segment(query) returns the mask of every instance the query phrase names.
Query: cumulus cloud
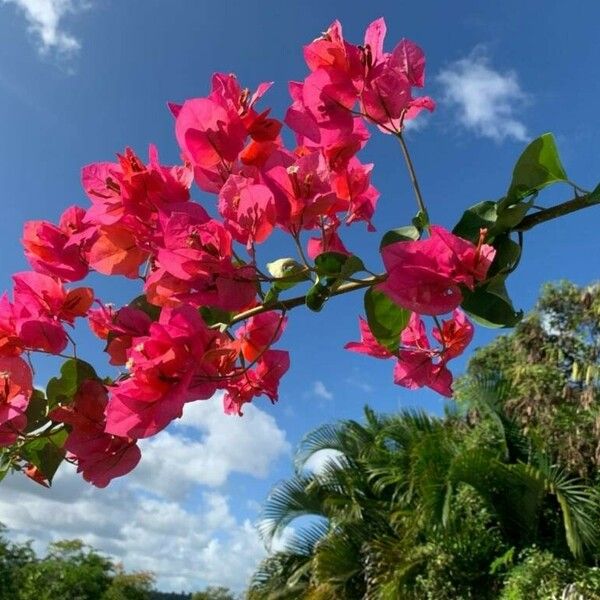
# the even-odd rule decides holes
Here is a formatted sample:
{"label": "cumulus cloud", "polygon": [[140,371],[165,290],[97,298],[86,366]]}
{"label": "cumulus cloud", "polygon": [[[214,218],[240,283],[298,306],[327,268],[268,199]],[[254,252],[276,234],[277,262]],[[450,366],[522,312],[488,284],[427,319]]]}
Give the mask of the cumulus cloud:
{"label": "cumulus cloud", "polygon": [[313,385],[313,394],[318,397],[325,400],[333,400],[333,395],[331,391],[326,388],[325,384],[321,381],[315,381]]}
{"label": "cumulus cloud", "polygon": [[263,478],[267,476],[271,465],[279,456],[289,453],[291,448],[285,437],[285,432],[278,428],[274,418],[252,405],[246,406],[243,418],[223,414],[220,396],[208,401],[186,404],[182,420],[175,422],[173,429],[140,443],[143,457],[140,464],[130,477],[133,484],[147,489],[149,481],[154,492],[170,498],[181,498],[197,485],[215,487],[223,485],[233,472]]}
{"label": "cumulus cloud", "polygon": [[519,141],[526,141],[528,137],[526,127],[517,115],[527,98],[520,85],[516,73],[512,71],[500,72],[492,67],[486,54],[480,49],[476,49],[468,56],[452,63],[437,76],[437,80],[443,87],[442,101],[456,109],[458,120],[463,126],[481,136],[490,138],[498,142],[509,138]]}
{"label": "cumulus cloud", "polygon": [[333,463],[334,465],[343,455],[343,453],[337,450],[331,449],[324,449],[316,452],[311,455],[304,465],[305,470],[317,475],[321,474],[328,465]]}
{"label": "cumulus cloud", "polygon": [[10,476],[3,482],[0,497],[0,522],[4,522],[17,540],[34,539],[36,550],[43,552],[47,543],[57,539],[78,538],[122,562],[128,570],[151,570],[157,575],[159,589],[176,591],[198,589],[208,585],[223,585],[238,590],[243,588],[259,560],[266,554],[252,521],[235,515],[231,510],[232,500],[218,486],[224,484],[232,473],[241,473],[257,477],[266,476],[275,460],[289,452],[289,444],[273,418],[254,406],[247,406],[244,419],[222,416],[219,398],[209,401],[189,404],[179,425],[145,443],[142,463],[130,476],[116,481],[104,490],[94,488],[85,482],[66,464],[60,469],[50,490],[37,486],[21,475]]}
{"label": "cumulus cloud", "polygon": [[16,6],[25,17],[30,32],[35,36],[39,51],[44,54],[50,52],[56,52],[63,55],[75,53],[80,47],[80,41],[71,34],[63,30],[61,22],[66,14],[78,12],[89,7],[89,2],[85,0],[0,0],[1,4],[11,4]]}

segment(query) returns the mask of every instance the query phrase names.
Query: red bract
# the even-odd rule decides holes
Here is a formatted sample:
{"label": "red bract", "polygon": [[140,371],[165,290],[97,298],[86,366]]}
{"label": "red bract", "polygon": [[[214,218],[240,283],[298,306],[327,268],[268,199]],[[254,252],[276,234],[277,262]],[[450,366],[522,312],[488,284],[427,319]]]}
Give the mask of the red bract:
{"label": "red bract", "polygon": [[308,257],[314,260],[318,255],[327,252],[334,252],[342,254],[350,255],[350,252],[347,250],[337,232],[337,226],[332,224],[323,226],[321,238],[310,238],[307,245],[307,253]]}
{"label": "red bract", "polygon": [[33,388],[31,369],[24,360],[19,357],[2,357],[0,361],[0,446],[6,446],[14,443],[27,423],[27,418],[25,414]]}
{"label": "red bract", "polygon": [[112,479],[129,473],[139,462],[141,454],[135,440],[125,436],[121,437],[105,433],[105,418],[104,414],[108,399],[106,388],[99,381],[87,380],[80,385],[71,405],[54,409],[50,414],[53,421],[69,424],[71,430],[64,446],[69,458],[77,462],[77,471],[82,473],[85,480],[100,488],[106,487]]}
{"label": "red bract", "polygon": [[292,164],[286,167],[278,165],[266,172],[267,183],[273,191],[277,205],[278,222],[285,230],[296,234],[303,229],[313,229],[319,226],[323,217],[329,215],[334,215],[336,211],[343,210],[343,205],[337,197],[331,186],[331,172],[321,152],[315,151],[299,158]]}
{"label": "red bract", "polygon": [[227,414],[235,414],[242,415],[242,406],[257,396],[264,394],[268,396],[272,402],[276,402],[278,398],[278,388],[281,377],[288,371],[290,363],[288,352],[279,350],[267,350],[260,356],[254,369],[241,369],[241,373],[236,377],[232,377],[229,383],[225,386],[226,392],[223,400],[224,404],[224,409]]}
{"label": "red bract", "polygon": [[170,421],[181,416],[185,402],[209,398],[217,389],[218,364],[214,356],[206,357],[224,335],[215,330],[208,329],[197,311],[190,306],[184,305],[174,309],[164,308],[158,321],[150,326],[148,335],[133,338],[131,347],[127,352],[127,365],[130,371],[129,378],[119,382],[112,388],[107,411],[107,431],[112,434],[139,438],[153,435],[168,425]]}
{"label": "red bract", "polygon": [[452,375],[446,366],[448,361],[460,355],[472,340],[473,327],[462,310],[456,309],[450,319],[442,321],[441,329],[434,327],[432,334],[442,347],[431,348],[427,335],[424,322],[417,313],[412,313],[409,322],[401,334],[399,349],[396,356],[377,341],[365,320],[361,318],[359,324],[361,335],[361,342],[350,342],[345,345],[345,349],[382,359],[397,357],[398,361],[394,370],[394,382],[410,389],[414,389],[426,386],[445,396],[452,396]]}
{"label": "red bract", "polygon": [[58,277],[66,281],[76,281],[84,278],[88,272],[88,266],[82,251],[80,237],[87,227],[82,221],[84,210],[78,207],[71,207],[64,212],[58,227],[46,221],[29,221],[25,223],[22,242],[25,249],[25,254],[33,269],[41,273]]}
{"label": "red bract", "polygon": [[249,250],[254,244],[264,242],[270,235],[276,223],[277,213],[273,194],[267,186],[256,183],[245,177],[237,175],[231,175],[219,193],[219,211],[224,220],[224,224],[235,240],[246,245]]}
{"label": "red bract", "polygon": [[445,365],[444,361],[435,363],[433,359],[437,354],[430,347],[427,337],[424,323],[417,313],[413,313],[407,326],[401,334],[401,349],[398,356],[398,361],[394,370],[394,380],[396,384],[412,389],[427,386],[444,396],[451,397],[452,375]]}
{"label": "red bract", "polygon": [[85,316],[93,301],[93,291],[89,288],[78,288],[67,292],[60,281],[49,276],[32,272],[24,272],[13,275],[14,285],[14,304],[12,308],[15,331],[23,346],[35,350],[42,350],[52,353],[60,353],[67,345],[67,337],[62,322],[73,324],[75,318]]}
{"label": "red bract", "polygon": [[107,339],[107,344],[105,350],[110,356],[110,365],[124,365],[127,361],[127,351],[131,346],[133,338],[147,335],[152,322],[149,316],[141,310],[128,306],[123,307],[115,312],[111,307],[101,306],[97,309],[89,310],[88,319],[91,328],[96,335],[102,339]]}
{"label": "red bract", "polygon": [[495,255],[495,248],[481,242],[476,246],[470,242],[456,236],[439,226],[431,226],[431,235],[428,239],[415,241],[401,241],[385,246],[381,251],[388,276],[386,281],[379,286],[386,294],[401,306],[421,314],[432,315],[444,314],[456,308],[462,302],[461,284],[472,290],[476,283],[484,280]]}
{"label": "red bract", "polygon": [[446,320],[442,320],[441,329],[434,328],[432,332],[433,337],[443,346],[442,359],[446,362],[462,354],[472,340],[474,333],[474,329],[472,324],[467,318],[465,314],[462,310],[457,309],[453,313],[451,319]]}
{"label": "red bract", "polygon": [[346,349],[355,352],[368,355],[380,359],[386,359],[395,356],[389,350],[380,344],[372,333],[366,320],[361,317],[359,319],[359,326],[361,337],[360,342],[349,342],[343,347]]}
{"label": "red bract", "polygon": [[241,351],[245,359],[250,362],[254,361],[258,358],[272,345],[278,341],[286,327],[287,322],[287,318],[274,311],[269,311],[252,317],[241,327],[236,331],[236,338],[240,340],[241,344]]}

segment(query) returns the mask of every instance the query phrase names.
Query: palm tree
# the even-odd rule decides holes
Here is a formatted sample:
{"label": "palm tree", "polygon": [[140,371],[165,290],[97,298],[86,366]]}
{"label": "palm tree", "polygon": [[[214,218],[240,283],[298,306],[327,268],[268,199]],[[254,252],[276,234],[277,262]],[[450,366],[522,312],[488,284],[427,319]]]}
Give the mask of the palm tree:
{"label": "palm tree", "polygon": [[[365,423],[346,421],[320,427],[303,438],[295,458],[295,476],[275,486],[265,504],[259,529],[268,547],[285,532],[286,546],[266,559],[253,578],[249,597],[256,600],[271,600],[289,598],[328,599],[368,599],[426,598],[438,567],[451,575],[444,595],[438,590],[435,597],[496,598],[502,576],[490,572],[493,562],[533,544],[579,561],[591,560],[599,540],[597,524],[598,502],[596,490],[551,462],[545,449],[535,444],[503,410],[511,391],[505,381],[471,380],[461,388],[461,404],[442,419],[415,410],[382,417],[365,408]],[[335,456],[316,472],[306,469],[313,457],[324,450]]]}

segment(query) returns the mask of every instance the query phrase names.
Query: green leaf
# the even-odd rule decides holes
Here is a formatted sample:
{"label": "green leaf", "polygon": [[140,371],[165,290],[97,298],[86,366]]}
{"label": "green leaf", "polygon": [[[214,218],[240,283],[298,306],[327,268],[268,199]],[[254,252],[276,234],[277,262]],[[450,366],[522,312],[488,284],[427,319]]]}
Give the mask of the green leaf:
{"label": "green leaf", "polygon": [[203,306],[199,309],[202,317],[207,326],[211,327],[222,324],[227,325],[231,322],[231,320],[235,313],[214,307]]}
{"label": "green leaf", "polygon": [[149,316],[153,321],[157,321],[160,315],[161,308],[150,303],[148,301],[144,293],[130,302],[129,306],[140,310]]}
{"label": "green leaf", "polygon": [[378,342],[393,352],[398,351],[400,334],[407,325],[410,318],[411,312],[399,306],[395,303],[384,293],[372,287],[366,291],[364,298],[364,303],[366,315],[369,327]]}
{"label": "green leaf", "polygon": [[412,220],[413,225],[421,232],[421,231],[429,226],[429,220],[427,216],[424,212],[419,210],[416,215]]}
{"label": "green leaf", "polygon": [[25,433],[30,433],[40,428],[49,421],[47,417],[48,407],[48,402],[43,392],[39,390],[34,389],[28,404],[26,412],[27,421],[27,425],[24,430]]}
{"label": "green leaf", "polygon": [[12,461],[11,454],[8,448],[0,449],[0,481],[2,481],[8,473],[12,466]]}
{"label": "green leaf", "polygon": [[422,231],[413,225],[393,229],[385,233],[380,242],[380,249],[381,249],[390,244],[402,241],[415,241],[419,239]]}
{"label": "green leaf", "polygon": [[317,281],[308,291],[305,298],[306,307],[315,312],[319,312],[330,296],[330,289],[319,281]]}
{"label": "green leaf", "polygon": [[315,258],[315,268],[317,273],[320,277],[325,276],[336,277],[340,275],[343,266],[349,258],[348,255],[335,252],[326,252],[319,255]]}
{"label": "green leaf", "polygon": [[519,158],[514,168],[512,179],[507,196],[507,203],[509,204],[538,192],[545,187],[554,183],[568,180],[566,173],[561,163],[553,135],[547,132],[529,144]]}
{"label": "green leaf", "polygon": [[493,328],[506,327],[512,327],[520,321],[523,315],[522,311],[516,312],[505,287],[505,275],[497,275],[484,285],[477,288],[473,291],[463,288],[463,297],[462,308],[477,322],[485,326]]}
{"label": "green leaf", "polygon": [[344,280],[357,272],[365,270],[364,262],[358,257],[353,255],[349,255],[333,252],[328,252],[318,255],[315,259],[315,269],[319,277],[328,277]]}
{"label": "green leaf", "polygon": [[38,468],[50,484],[53,477],[64,458],[65,452],[63,447],[68,435],[66,428],[61,428],[50,436],[37,438],[25,444],[20,451],[23,458]]}
{"label": "green leaf", "polygon": [[269,304],[274,303],[278,300],[279,296],[281,290],[274,283],[269,289],[266,294],[264,298],[264,304]]}
{"label": "green leaf", "polygon": [[528,202],[519,202],[510,206],[502,205],[503,201],[498,202],[498,217],[495,225],[492,229],[492,233],[496,235],[510,230],[519,224],[532,206],[535,198],[531,198]]}
{"label": "green leaf", "polygon": [[88,379],[98,379],[96,372],[90,364],[79,359],[68,359],[61,367],[61,373],[60,377],[54,377],[47,383],[46,393],[48,400],[48,408],[51,409],[60,404],[70,404],[81,383]]}
{"label": "green leaf", "polygon": [[496,223],[497,217],[497,206],[496,202],[490,201],[483,201],[468,208],[463,214],[461,218],[453,230],[454,234],[475,243],[479,240],[480,229],[484,228],[491,230]]}
{"label": "green leaf", "polygon": [[520,245],[510,238],[508,234],[504,234],[496,237],[493,244],[496,249],[496,255],[488,273],[490,278],[499,273],[508,273],[518,264],[521,254],[521,249]]}

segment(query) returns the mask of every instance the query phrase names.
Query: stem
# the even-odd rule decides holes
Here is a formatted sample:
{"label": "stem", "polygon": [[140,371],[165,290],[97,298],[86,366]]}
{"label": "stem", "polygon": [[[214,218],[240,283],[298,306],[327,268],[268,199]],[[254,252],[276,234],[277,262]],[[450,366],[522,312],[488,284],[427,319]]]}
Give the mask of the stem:
{"label": "stem", "polygon": [[[281,301],[277,301],[266,304],[259,305],[250,309],[237,314],[230,320],[230,326],[254,316],[272,310],[288,310],[304,304],[305,302],[305,295],[301,295],[296,297]],[[384,280],[386,274],[382,274],[367,278],[363,280],[359,280],[343,284],[335,290],[331,292],[331,296],[336,296],[374,285]]]}
{"label": "stem", "polygon": [[300,238],[299,232],[291,234],[298,252],[300,258],[303,264],[310,270],[310,267],[306,257],[303,250]]}
{"label": "stem", "polygon": [[425,215],[427,223],[429,222],[428,214],[420,188],[413,163],[407,146],[401,133],[397,133],[396,136],[399,141],[402,151],[410,176],[412,186],[414,190],[419,210]]}
{"label": "stem", "polygon": [[594,205],[600,204],[600,194],[588,194],[582,196],[578,196],[570,200],[553,207],[545,209],[533,214],[524,217],[518,225],[513,230],[519,232],[527,231],[542,223],[546,222]]}

